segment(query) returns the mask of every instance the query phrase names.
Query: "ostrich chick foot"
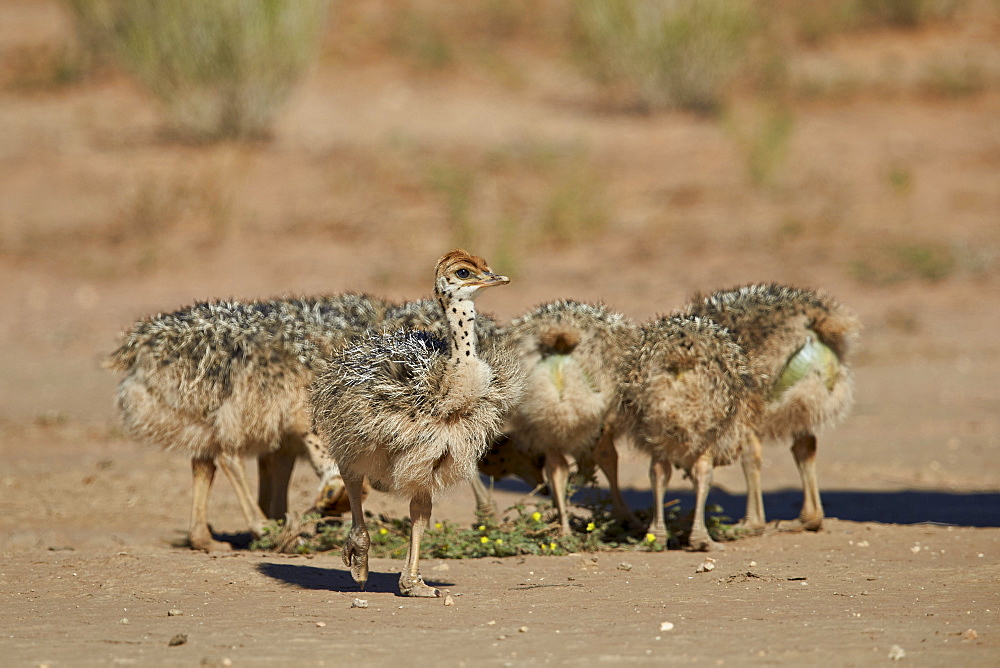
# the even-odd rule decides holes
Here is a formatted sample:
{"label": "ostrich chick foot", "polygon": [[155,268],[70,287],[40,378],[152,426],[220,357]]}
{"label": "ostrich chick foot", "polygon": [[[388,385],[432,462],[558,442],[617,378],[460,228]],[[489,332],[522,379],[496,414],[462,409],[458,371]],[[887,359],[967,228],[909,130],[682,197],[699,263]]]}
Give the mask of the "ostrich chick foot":
{"label": "ostrich chick foot", "polygon": [[819,531],[822,527],[823,517],[805,519],[800,517],[794,520],[781,520],[777,522],[776,527],[778,531],[785,532],[796,533],[804,531]]}
{"label": "ostrich chick foot", "polygon": [[702,533],[700,532],[691,534],[689,538],[689,546],[692,551],[702,551],[706,552],[717,551],[725,551],[725,545],[721,543],[714,541],[707,532]]}
{"label": "ostrich chick foot", "polygon": [[438,589],[425,584],[421,576],[418,575],[414,577],[402,572],[399,581],[399,590],[401,595],[411,597],[425,597],[429,598],[440,597],[442,593]]}
{"label": "ostrich chick foot", "polygon": [[343,563],[350,568],[352,577],[363,589],[368,578],[368,553],[370,541],[367,532],[362,529],[354,528],[351,532],[342,550]]}
{"label": "ostrich chick foot", "polygon": [[767,526],[744,517],[743,519],[736,523],[735,527],[741,532],[747,535],[755,536],[764,535]]}
{"label": "ostrich chick foot", "polygon": [[234,549],[230,543],[218,541],[214,539],[208,526],[200,530],[192,530],[189,535],[189,544],[191,549],[202,551],[209,553],[216,552],[230,552]]}

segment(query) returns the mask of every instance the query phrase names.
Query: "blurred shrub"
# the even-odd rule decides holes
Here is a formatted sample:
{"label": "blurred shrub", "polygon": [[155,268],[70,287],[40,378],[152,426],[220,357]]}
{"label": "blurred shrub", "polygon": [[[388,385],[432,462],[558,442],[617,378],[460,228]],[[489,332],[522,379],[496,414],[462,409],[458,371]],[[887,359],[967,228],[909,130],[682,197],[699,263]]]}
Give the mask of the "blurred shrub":
{"label": "blurred shrub", "polygon": [[951,248],[944,244],[937,242],[906,241],[885,243],[879,246],[866,249],[862,257],[849,263],[849,271],[859,282],[877,285],[884,285],[917,279],[929,282],[941,281],[953,275],[958,267],[955,254]]}
{"label": "blurred shrub", "polygon": [[914,28],[932,21],[951,20],[966,0],[773,0],[771,9],[790,18],[798,36],[803,42],[811,44],[821,43],[833,35],[845,32],[884,27],[897,28]]}
{"label": "blurred shrub", "polygon": [[627,85],[642,105],[652,108],[679,108],[700,111],[715,111],[725,100],[729,85],[747,61],[751,40],[758,26],[753,0],[580,0],[574,4],[575,18],[584,62],[597,77],[608,83]]}
{"label": "blurred shrub", "polygon": [[859,11],[868,21],[880,24],[903,27],[915,27],[929,21],[950,19],[960,7],[962,0],[855,0]]}
{"label": "blurred shrub", "polygon": [[158,98],[166,108],[175,130],[187,138],[201,140],[257,137],[266,135],[274,116],[313,57],[325,22],[328,0],[167,0],[145,1],[119,0],[73,0],[69,1],[84,43],[95,38],[87,36],[92,32],[108,40],[120,64]]}
{"label": "blurred shrub", "polygon": [[752,184],[759,187],[771,186],[775,184],[778,172],[787,158],[794,127],[794,115],[790,107],[770,101],[760,101],[748,109],[730,108],[723,120],[724,126],[733,137],[742,156]]}
{"label": "blurred shrub", "polygon": [[113,46],[109,36],[113,33],[116,19],[116,0],[62,0],[68,10],[74,29],[76,40],[77,67],[83,73],[89,73],[111,62]]}

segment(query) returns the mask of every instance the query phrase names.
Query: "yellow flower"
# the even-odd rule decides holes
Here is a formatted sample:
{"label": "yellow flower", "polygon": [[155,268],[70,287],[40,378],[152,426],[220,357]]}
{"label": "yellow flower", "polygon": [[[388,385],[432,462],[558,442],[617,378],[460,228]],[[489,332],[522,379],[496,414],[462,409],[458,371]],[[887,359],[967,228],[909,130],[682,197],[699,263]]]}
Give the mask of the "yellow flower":
{"label": "yellow flower", "polygon": [[656,537],[655,535],[651,533],[647,533],[646,536],[646,541],[650,543],[656,542]]}
{"label": "yellow flower", "polygon": [[536,511],[531,516],[532,519],[537,522],[541,520],[541,513]]}
{"label": "yellow flower", "polygon": [[593,522],[589,522],[586,528],[586,532],[590,532],[594,531],[595,527],[595,523]]}
{"label": "yellow flower", "polygon": [[438,522],[436,522],[434,526],[435,526],[436,529],[441,529],[442,527],[442,523]]}
{"label": "yellow flower", "polygon": [[489,542],[489,538],[486,536],[482,536],[481,539],[481,543],[485,543],[484,544]]}
{"label": "yellow flower", "polygon": [[486,528],[485,525],[479,525],[478,528],[479,531],[485,531]]}
{"label": "yellow flower", "polygon": [[389,531],[385,528],[380,528],[379,530],[379,534],[382,535],[386,535],[388,532]]}
{"label": "yellow flower", "polygon": [[494,541],[498,544],[502,544],[503,542],[503,540],[499,538],[498,538]]}
{"label": "yellow flower", "polygon": [[546,544],[542,543],[540,545],[542,550],[547,550],[548,548],[548,546]]}
{"label": "yellow flower", "polygon": [[551,550],[555,550],[556,548],[557,547],[555,542],[551,542],[553,543],[550,543],[550,548]]}

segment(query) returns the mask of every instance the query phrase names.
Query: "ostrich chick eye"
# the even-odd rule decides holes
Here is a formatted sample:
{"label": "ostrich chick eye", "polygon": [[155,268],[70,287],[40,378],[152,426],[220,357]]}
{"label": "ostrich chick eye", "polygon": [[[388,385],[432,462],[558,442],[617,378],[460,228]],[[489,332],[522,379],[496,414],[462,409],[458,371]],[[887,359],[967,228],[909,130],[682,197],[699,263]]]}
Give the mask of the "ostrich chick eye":
{"label": "ostrich chick eye", "polygon": [[466,279],[470,277],[471,273],[468,269],[464,268],[460,268],[455,272],[457,277],[461,279]]}

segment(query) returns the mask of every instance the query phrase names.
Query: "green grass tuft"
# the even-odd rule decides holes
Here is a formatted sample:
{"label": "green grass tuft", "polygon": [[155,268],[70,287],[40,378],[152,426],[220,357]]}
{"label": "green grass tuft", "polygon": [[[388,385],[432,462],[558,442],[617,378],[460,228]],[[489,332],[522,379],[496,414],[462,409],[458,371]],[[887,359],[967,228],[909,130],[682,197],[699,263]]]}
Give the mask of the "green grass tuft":
{"label": "green grass tuft", "polygon": [[928,242],[909,242],[905,243],[891,243],[872,249],[863,258],[852,261],[849,266],[850,272],[857,281],[864,283],[878,285],[885,285],[912,280],[921,280],[931,282],[941,281],[953,275],[959,269],[955,254],[947,245]]}
{"label": "green grass tuft", "polygon": [[640,105],[650,108],[675,108],[705,112],[717,111],[727,98],[729,86],[747,63],[751,40],[759,27],[753,3],[747,0],[579,0],[574,5],[581,61],[596,78],[613,85],[623,85],[632,91]]}
{"label": "green grass tuft", "polygon": [[82,43],[96,45],[107,39],[118,62],[164,105],[176,133],[184,138],[202,141],[266,137],[274,116],[314,56],[325,21],[328,0],[214,0],[158,0],[154,2],[134,2],[130,0],[76,0],[70,4]]}
{"label": "green grass tuft", "polygon": [[[667,544],[657,541],[642,528],[623,528],[613,519],[607,494],[590,494],[594,501],[585,507],[592,512],[588,518],[573,517],[570,535],[561,536],[557,515],[551,502],[523,503],[508,508],[499,519],[483,516],[466,528],[447,520],[432,522],[424,534],[421,546],[421,558],[462,559],[527,555],[558,556],[582,552],[621,551],[659,551],[679,547],[685,539],[694,511],[682,513],[678,501],[670,501],[665,509],[669,538]],[[290,536],[279,522],[268,523],[261,538],[251,543],[250,550],[281,550],[305,554],[341,549],[350,534],[351,523],[337,520],[322,520],[317,516],[308,516],[302,520],[302,530]],[[404,559],[408,548],[410,522],[408,518],[398,518],[366,512],[366,521],[371,541],[370,556]],[[707,525],[715,540],[732,540],[740,537],[738,530],[729,524],[720,507],[711,505],[707,510]],[[644,527],[649,518],[641,511],[638,515]]]}

